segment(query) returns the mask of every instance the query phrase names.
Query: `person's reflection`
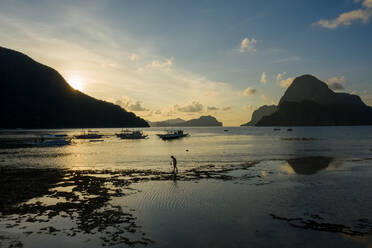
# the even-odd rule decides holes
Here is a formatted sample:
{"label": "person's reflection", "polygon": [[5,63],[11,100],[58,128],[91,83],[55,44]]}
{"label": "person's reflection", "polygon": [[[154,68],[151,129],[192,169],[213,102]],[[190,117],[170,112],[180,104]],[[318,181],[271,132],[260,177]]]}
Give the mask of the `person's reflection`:
{"label": "person's reflection", "polygon": [[314,174],[328,167],[329,165],[333,160],[333,158],[329,157],[316,156],[312,157],[306,157],[287,160],[289,166],[291,166],[293,170],[296,174],[309,175]]}
{"label": "person's reflection", "polygon": [[178,187],[178,178],[177,173],[173,173],[171,178],[172,182],[173,189],[177,189]]}

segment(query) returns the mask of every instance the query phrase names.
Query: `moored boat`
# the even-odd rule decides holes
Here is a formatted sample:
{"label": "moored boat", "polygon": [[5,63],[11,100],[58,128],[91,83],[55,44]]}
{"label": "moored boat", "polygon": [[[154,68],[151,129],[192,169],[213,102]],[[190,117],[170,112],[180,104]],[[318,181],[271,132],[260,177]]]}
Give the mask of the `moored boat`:
{"label": "moored boat", "polygon": [[166,134],[157,134],[157,136],[164,140],[168,140],[177,139],[188,136],[189,135],[188,133],[184,133],[184,131],[182,130],[168,130]]}
{"label": "moored boat", "polygon": [[114,134],[119,138],[124,139],[143,139],[147,137],[149,135],[144,135],[142,131],[138,130],[132,130],[124,129],[119,133]]}
{"label": "moored boat", "polygon": [[75,135],[75,138],[80,139],[98,139],[102,138],[103,135],[99,134],[98,135],[98,131],[90,131],[92,130],[85,131],[83,130],[80,135]]}

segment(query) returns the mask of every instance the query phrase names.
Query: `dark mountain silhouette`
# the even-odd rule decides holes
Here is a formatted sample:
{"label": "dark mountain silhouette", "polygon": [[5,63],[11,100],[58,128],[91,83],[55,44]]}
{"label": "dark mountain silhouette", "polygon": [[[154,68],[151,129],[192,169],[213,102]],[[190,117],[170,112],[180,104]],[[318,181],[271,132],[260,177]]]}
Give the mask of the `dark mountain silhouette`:
{"label": "dark mountain silhouette", "polygon": [[47,66],[40,64],[29,57],[19,52],[1,47],[0,48],[0,98],[1,108],[0,112],[2,121],[0,123],[0,128],[62,128],[85,127],[148,127],[147,122],[130,112],[126,111],[117,105],[96,99],[72,88],[56,70]]}
{"label": "dark mountain silhouette", "polygon": [[262,119],[263,116],[267,116],[272,114],[277,110],[277,106],[275,105],[264,105],[255,110],[252,115],[251,121],[250,121],[247,123],[240,125],[243,126],[255,126],[258,121]]}
{"label": "dark mountain silhouette", "polygon": [[296,78],[293,82],[288,88],[285,93],[279,101],[279,105],[284,102],[294,102],[311,101],[320,104],[343,105],[355,106],[357,107],[366,106],[362,101],[359,96],[346,93],[336,93],[329,89],[327,84],[321,81],[315,77],[311,75],[303,75]]}
{"label": "dark mountain silhouette", "polygon": [[271,115],[262,117],[256,124],[258,126],[301,126],[358,125],[372,125],[372,108],[363,103],[359,96],[345,93],[336,93],[329,89],[325,83],[310,75],[304,75],[296,78],[280,100],[278,110]]}
{"label": "dark mountain silhouette", "polygon": [[197,119],[193,119],[186,121],[183,120],[179,118],[175,119],[173,119],[157,122],[150,122],[150,126],[155,127],[167,127],[171,126],[176,127],[184,127],[203,126],[222,126],[222,122],[217,121],[216,117],[210,116],[201,116]]}
{"label": "dark mountain silhouette", "polygon": [[183,127],[184,126],[221,126],[223,125],[221,121],[220,123],[215,117],[209,115],[207,116],[201,116],[197,119],[193,119],[186,121],[183,123],[181,123]]}

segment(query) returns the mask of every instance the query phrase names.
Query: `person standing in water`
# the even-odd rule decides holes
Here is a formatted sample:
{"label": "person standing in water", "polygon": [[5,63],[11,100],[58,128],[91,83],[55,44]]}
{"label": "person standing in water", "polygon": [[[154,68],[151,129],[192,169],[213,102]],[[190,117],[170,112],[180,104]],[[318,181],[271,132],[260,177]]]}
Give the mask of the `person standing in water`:
{"label": "person standing in water", "polygon": [[177,162],[176,158],[172,155],[171,158],[172,159],[173,171],[174,173],[178,173]]}

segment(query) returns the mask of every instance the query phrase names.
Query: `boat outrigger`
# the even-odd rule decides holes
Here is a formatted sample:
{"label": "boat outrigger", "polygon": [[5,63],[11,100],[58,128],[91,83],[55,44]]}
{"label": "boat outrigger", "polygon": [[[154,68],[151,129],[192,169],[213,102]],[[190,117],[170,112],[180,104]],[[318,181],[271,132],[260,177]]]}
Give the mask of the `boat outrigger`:
{"label": "boat outrigger", "polygon": [[147,137],[149,135],[144,135],[142,131],[138,130],[132,130],[124,129],[119,133],[114,134],[119,138],[124,139],[143,139]]}
{"label": "boat outrigger", "polygon": [[188,136],[190,135],[188,133],[184,133],[184,131],[182,130],[168,130],[166,134],[157,134],[157,136],[164,140],[169,140],[176,139]]}
{"label": "boat outrigger", "polygon": [[98,131],[90,131],[92,130],[85,131],[83,130],[80,135],[76,135],[75,138],[80,139],[98,139],[102,138],[103,135],[99,134],[98,135]]}

